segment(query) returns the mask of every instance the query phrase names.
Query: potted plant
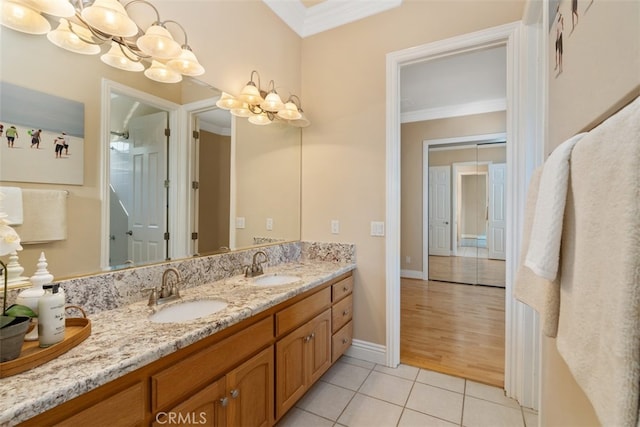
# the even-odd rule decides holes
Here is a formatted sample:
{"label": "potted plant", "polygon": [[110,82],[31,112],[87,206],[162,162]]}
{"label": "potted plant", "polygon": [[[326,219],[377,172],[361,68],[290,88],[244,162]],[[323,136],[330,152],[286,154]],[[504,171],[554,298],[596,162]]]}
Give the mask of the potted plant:
{"label": "potted plant", "polygon": [[[0,362],[16,359],[20,354],[25,335],[29,329],[31,317],[35,314],[28,307],[13,305],[8,310],[7,306],[8,284],[8,273],[6,264],[0,259],[0,265],[3,271],[4,285],[2,310],[0,318]],[[22,250],[19,236],[8,224],[6,220],[7,215],[0,212],[0,257],[8,255],[15,251]]]}

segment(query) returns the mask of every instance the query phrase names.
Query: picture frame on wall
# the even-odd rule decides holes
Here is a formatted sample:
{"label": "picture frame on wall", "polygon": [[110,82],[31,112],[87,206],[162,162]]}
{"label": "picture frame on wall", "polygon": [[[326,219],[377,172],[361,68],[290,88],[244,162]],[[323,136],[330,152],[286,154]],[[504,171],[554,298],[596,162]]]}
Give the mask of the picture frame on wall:
{"label": "picture frame on wall", "polygon": [[79,102],[26,88],[2,81],[0,85],[0,172],[0,181],[29,182],[37,183],[83,185],[84,175],[84,104]]}

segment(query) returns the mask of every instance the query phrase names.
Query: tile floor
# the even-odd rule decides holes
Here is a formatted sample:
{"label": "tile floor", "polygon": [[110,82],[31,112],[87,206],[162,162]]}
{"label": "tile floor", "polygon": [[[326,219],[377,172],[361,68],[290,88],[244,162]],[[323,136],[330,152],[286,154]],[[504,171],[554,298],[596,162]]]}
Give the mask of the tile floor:
{"label": "tile floor", "polygon": [[490,427],[537,427],[537,415],[534,411],[520,407],[516,401],[505,397],[503,390],[468,380],[405,365],[392,369],[361,360],[343,356],[278,423],[278,427],[320,427],[324,426],[371,427],[485,426]]}

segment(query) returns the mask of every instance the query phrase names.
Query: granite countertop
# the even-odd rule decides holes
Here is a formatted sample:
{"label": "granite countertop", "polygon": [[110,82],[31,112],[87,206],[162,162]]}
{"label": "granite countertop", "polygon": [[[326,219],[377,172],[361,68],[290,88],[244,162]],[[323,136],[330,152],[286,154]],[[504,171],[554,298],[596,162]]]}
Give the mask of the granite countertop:
{"label": "granite countertop", "polygon": [[23,373],[8,377],[0,380],[0,425],[15,425],[111,381],[265,310],[338,276],[354,269],[356,264],[316,261],[303,261],[282,264],[265,269],[265,274],[274,273],[300,276],[302,281],[289,285],[276,287],[258,287],[242,276],[235,276],[181,291],[183,301],[206,298],[218,298],[228,301],[228,307],[214,314],[182,323],[153,323],[147,318],[151,311],[146,300],[115,309],[91,315],[92,329],[91,335],[77,346],[52,361]]}

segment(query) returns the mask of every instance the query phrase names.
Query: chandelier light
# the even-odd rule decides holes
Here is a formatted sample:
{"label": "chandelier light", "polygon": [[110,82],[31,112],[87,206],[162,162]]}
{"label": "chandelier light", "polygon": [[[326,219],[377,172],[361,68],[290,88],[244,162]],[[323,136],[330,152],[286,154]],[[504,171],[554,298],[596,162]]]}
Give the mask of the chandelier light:
{"label": "chandelier light", "polygon": [[[237,97],[224,92],[216,103],[219,108],[229,110],[233,116],[247,118],[250,123],[258,125],[267,125],[277,120],[284,121],[293,126],[298,127],[305,127],[310,125],[310,122],[304,115],[299,97],[295,95],[290,95],[286,102],[283,102],[276,90],[274,80],[269,81],[268,93],[260,88],[260,77],[257,71],[253,70],[251,74],[250,81],[246,84]],[[254,79],[254,75],[257,79],[257,85]]]}
{"label": "chandelier light", "polygon": [[[174,83],[182,80],[182,75],[197,76],[205,72],[189,45],[185,29],[178,22],[171,20],[161,20],[158,10],[148,0],[132,0],[124,4],[117,0],[0,0],[2,4],[2,14],[0,24],[8,28],[30,34],[46,34],[48,39],[56,46],[78,54],[93,55],[103,52],[102,45],[109,48],[100,56],[103,62],[113,67],[128,71],[139,72],[148,67],[144,74],[150,79],[165,83]],[[155,13],[155,20],[145,31],[128,15],[128,10],[135,4],[144,5]],[[182,45],[175,40],[167,26],[176,27],[182,35],[184,41]],[[59,18],[56,29],[52,30],[49,19]]]}

